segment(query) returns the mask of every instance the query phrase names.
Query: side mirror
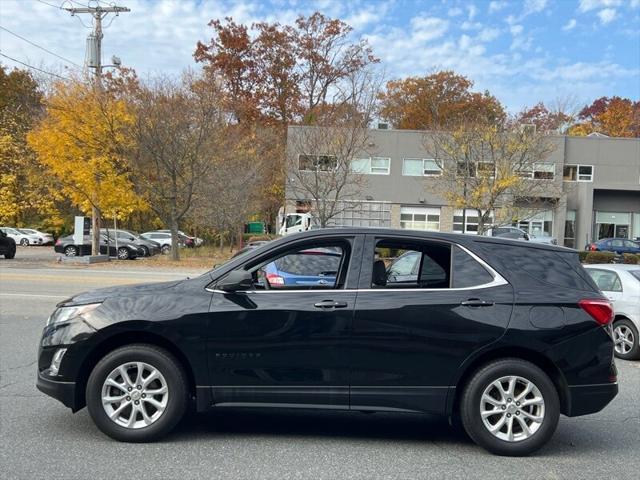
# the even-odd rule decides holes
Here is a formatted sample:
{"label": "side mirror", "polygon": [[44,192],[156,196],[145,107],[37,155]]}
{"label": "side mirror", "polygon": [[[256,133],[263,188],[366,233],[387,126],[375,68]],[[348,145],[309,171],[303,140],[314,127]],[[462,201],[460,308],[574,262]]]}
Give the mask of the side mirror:
{"label": "side mirror", "polygon": [[216,284],[216,288],[227,292],[246,291],[253,287],[253,278],[251,272],[240,269],[232,271]]}
{"label": "side mirror", "polygon": [[528,241],[530,241],[531,238],[529,234],[527,233],[524,234],[524,239]]}

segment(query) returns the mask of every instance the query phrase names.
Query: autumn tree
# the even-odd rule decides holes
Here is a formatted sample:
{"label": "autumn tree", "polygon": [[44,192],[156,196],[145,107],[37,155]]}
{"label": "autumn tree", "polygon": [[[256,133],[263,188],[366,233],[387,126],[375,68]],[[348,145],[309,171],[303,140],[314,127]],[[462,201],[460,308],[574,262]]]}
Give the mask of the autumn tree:
{"label": "autumn tree", "polygon": [[249,131],[255,128],[271,128],[278,133],[269,154],[272,164],[263,177],[261,208],[270,224],[283,200],[285,177],[285,149],[287,126],[293,123],[325,123],[328,112],[335,116],[336,108],[344,109],[343,94],[351,89],[350,79],[378,62],[366,40],[355,41],[351,38],[352,28],[342,21],[329,18],[317,12],[309,16],[299,16],[293,25],[263,22],[250,25],[237,24],[230,18],[209,22],[214,34],[208,43],[198,42],[194,56],[197,62],[202,62],[207,80],[220,88],[226,109],[237,123],[245,126]]}
{"label": "autumn tree", "polygon": [[544,174],[534,176],[535,166],[544,163],[554,149],[553,145],[543,134],[518,128],[506,131],[492,124],[473,124],[459,127],[449,132],[426,134],[424,140],[424,148],[433,155],[443,174],[438,182],[430,183],[428,188],[434,188],[437,193],[445,197],[448,203],[458,209],[474,210],[478,218],[478,233],[482,234],[493,223],[499,224],[508,223],[517,218],[522,219],[523,212],[534,208],[541,198],[557,198],[561,195],[562,183],[550,181],[556,176],[552,165],[537,168]]}
{"label": "autumn tree", "polygon": [[532,107],[523,109],[515,118],[515,124],[524,125],[530,124],[535,126],[537,131],[544,133],[563,133],[573,120],[571,113],[561,108],[548,108],[542,101]]}
{"label": "autumn tree", "polygon": [[370,133],[368,126],[376,107],[376,101],[380,85],[379,78],[372,73],[360,72],[353,73],[350,79],[349,88],[343,91],[343,97],[334,96],[335,104],[325,106],[323,114],[317,117],[314,125],[290,129],[287,148],[287,189],[290,197],[310,202],[312,211],[322,228],[328,226],[331,220],[345,210],[349,209],[353,202],[362,198],[362,192],[367,183],[367,177],[354,163],[354,159],[369,156]]}
{"label": "autumn tree", "polygon": [[212,166],[218,140],[223,133],[224,113],[219,102],[219,93],[214,84],[202,81],[192,73],[186,72],[179,81],[166,77],[159,77],[139,87],[133,99],[136,119],[130,131],[138,149],[133,159],[137,190],[144,196],[153,212],[170,228],[172,237],[172,259],[179,260],[178,241],[178,228],[192,207],[194,198]]}
{"label": "autumn tree", "polygon": [[388,82],[385,90],[380,97],[381,104],[380,116],[398,129],[437,130],[455,128],[464,123],[472,123],[477,122],[498,124],[505,120],[505,112],[499,101],[488,92],[472,92],[473,82],[467,78],[452,71],[441,71],[422,77],[412,77]]}
{"label": "autumn tree", "polygon": [[94,235],[92,243],[92,254],[99,254],[98,234],[100,229],[101,216],[105,213],[112,215],[115,211],[120,218],[125,218],[134,211],[144,207],[144,203],[134,192],[130,168],[127,159],[132,146],[128,133],[134,122],[133,114],[128,104],[89,83],[75,80],[55,83],[51,96],[45,100],[46,113],[40,122],[27,136],[29,145],[38,155],[39,160],[54,177],[62,192],[72,203],[86,214],[92,213]]}
{"label": "autumn tree", "polygon": [[58,229],[63,225],[50,178],[42,174],[42,170],[34,151],[27,144],[26,136],[43,111],[42,94],[35,78],[28,71],[17,69],[9,71],[4,66],[0,66],[0,223],[21,226],[36,224],[47,229]]}
{"label": "autumn tree", "polygon": [[615,96],[613,97],[601,97],[582,109],[578,114],[577,123],[572,126],[568,131],[569,135],[583,136],[593,133],[600,133],[614,137],[640,137],[640,101],[633,102],[632,100]]}

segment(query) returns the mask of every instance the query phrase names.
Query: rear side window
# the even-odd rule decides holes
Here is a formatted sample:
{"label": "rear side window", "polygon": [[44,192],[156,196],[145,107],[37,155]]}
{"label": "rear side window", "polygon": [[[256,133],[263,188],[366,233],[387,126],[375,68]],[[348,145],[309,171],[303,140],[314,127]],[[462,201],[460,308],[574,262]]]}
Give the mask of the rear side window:
{"label": "rear side window", "polygon": [[295,275],[305,276],[326,275],[336,276],[340,266],[342,254],[342,250],[338,248],[334,251],[322,250],[306,250],[279,258],[274,262],[279,271]]}
{"label": "rear side window", "polygon": [[605,291],[619,292],[623,291],[621,282],[619,276],[614,272],[608,270],[594,269],[589,268],[587,270],[591,277],[593,279],[600,290]]}
{"label": "rear side window", "polygon": [[465,251],[457,246],[453,248],[453,265],[452,288],[461,288],[477,286],[489,283],[493,280],[493,276],[479,263]]}
{"label": "rear side window", "polygon": [[[525,244],[521,247],[499,244],[485,244],[483,248],[488,248],[495,257],[507,267],[510,273],[509,280],[521,285],[541,282],[548,285],[588,291],[597,291],[595,284],[580,263],[577,252],[564,252],[530,247]],[[535,278],[535,282],[530,281]]]}

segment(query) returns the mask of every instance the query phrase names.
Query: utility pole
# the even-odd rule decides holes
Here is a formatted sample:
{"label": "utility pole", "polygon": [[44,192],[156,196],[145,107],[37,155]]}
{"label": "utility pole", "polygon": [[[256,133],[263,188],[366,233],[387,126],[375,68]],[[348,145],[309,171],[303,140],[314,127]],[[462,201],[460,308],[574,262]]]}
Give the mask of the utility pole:
{"label": "utility pole", "polygon": [[[121,13],[131,12],[127,7],[114,6],[104,7],[98,5],[94,7],[67,7],[63,9],[70,12],[72,16],[79,14],[88,14],[92,16],[94,25],[93,33],[87,39],[87,66],[94,69],[95,86],[100,93],[102,90],[102,68],[104,68],[101,61],[101,44],[103,36],[102,21],[108,14],[113,13],[117,16]],[[93,192],[92,207],[92,255],[100,255],[100,239],[101,213],[98,207],[98,192]],[[99,177],[96,177],[96,184],[100,181]],[[108,243],[107,245],[107,256],[109,251]]]}

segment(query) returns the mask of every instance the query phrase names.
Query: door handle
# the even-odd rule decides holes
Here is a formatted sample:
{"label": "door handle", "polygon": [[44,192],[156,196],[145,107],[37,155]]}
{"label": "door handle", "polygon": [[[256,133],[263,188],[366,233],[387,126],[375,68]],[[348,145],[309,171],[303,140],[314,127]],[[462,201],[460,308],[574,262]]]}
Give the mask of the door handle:
{"label": "door handle", "polygon": [[325,300],[316,303],[315,302],[314,307],[326,310],[328,310],[336,308],[343,308],[347,307],[347,303],[345,302],[339,302],[331,300]]}
{"label": "door handle", "polygon": [[461,305],[466,306],[472,307],[493,306],[494,302],[493,301],[489,301],[477,299],[469,299],[461,302]]}

